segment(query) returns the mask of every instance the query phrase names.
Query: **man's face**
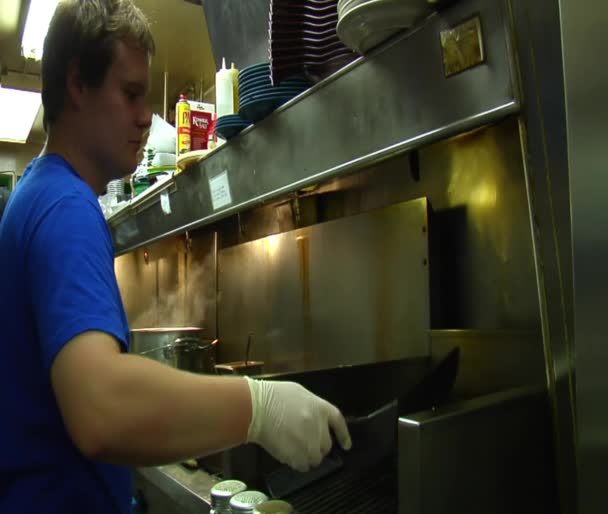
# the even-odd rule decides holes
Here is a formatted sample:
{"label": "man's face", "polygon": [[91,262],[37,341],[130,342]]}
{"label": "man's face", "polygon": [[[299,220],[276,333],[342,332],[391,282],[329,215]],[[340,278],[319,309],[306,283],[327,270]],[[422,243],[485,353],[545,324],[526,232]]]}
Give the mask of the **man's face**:
{"label": "man's face", "polygon": [[146,51],[119,41],[115,47],[114,59],[101,86],[97,88],[86,88],[83,97],[81,125],[83,129],[81,136],[88,153],[94,158],[107,181],[122,177],[135,171],[138,163],[138,155],[151,122],[151,112],[146,103],[146,97],[149,86],[149,57]]}

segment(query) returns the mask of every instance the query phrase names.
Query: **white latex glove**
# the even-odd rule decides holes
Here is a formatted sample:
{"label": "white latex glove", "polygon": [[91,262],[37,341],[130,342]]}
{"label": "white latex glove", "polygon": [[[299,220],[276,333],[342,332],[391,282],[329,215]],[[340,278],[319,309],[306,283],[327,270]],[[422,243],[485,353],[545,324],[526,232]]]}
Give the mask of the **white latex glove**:
{"label": "white latex glove", "polygon": [[335,406],[316,396],[300,385],[292,382],[285,382],[254,380],[246,377],[250,388],[252,403],[252,419],[248,434],[248,441],[261,445],[277,460],[299,471],[307,471],[312,467],[317,467],[332,448],[331,427],[341,447],[347,450],[352,446],[350,435],[345,421],[341,413]]}

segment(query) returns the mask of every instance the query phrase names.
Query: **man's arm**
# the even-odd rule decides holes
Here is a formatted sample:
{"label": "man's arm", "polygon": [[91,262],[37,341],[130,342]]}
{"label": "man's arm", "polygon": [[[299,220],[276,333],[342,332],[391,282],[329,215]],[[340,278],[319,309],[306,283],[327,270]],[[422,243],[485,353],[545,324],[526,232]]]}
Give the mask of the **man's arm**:
{"label": "man's arm", "polygon": [[117,341],[111,336],[101,332],[86,332],[76,337],[63,348],[54,361],[51,372],[52,384],[67,430],[80,451],[88,457],[120,464],[137,465],[157,465],[206,454],[246,442],[252,415],[252,406],[249,386],[243,378],[203,376],[177,370],[140,356],[121,353]]}
{"label": "man's arm", "polygon": [[143,357],[120,353],[118,339],[128,337],[121,321],[122,307],[110,290],[114,284],[113,251],[106,225],[97,206],[78,193],[62,198],[45,216],[31,240],[27,258],[30,290],[43,363],[50,372],[54,393],[67,429],[74,443],[84,455],[101,460],[131,465],[150,465],[172,462],[221,450],[247,441],[259,444],[279,460],[301,470],[317,465],[331,448],[331,429],[344,448],[350,446],[350,437],[344,420],[337,408],[294,383],[248,380],[237,377],[220,377],[196,375],[173,369]]}

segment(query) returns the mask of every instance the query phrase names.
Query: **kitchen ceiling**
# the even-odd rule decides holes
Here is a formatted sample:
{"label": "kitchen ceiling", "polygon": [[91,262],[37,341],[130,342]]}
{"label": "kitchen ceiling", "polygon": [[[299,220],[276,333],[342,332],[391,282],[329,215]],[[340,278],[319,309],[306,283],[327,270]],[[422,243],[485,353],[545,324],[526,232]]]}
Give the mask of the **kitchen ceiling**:
{"label": "kitchen ceiling", "polygon": [[[198,97],[202,88],[203,92],[213,87],[215,78],[215,64],[203,8],[198,0],[134,0],[150,20],[157,49],[151,68],[152,84],[150,102],[155,112],[163,114],[164,80],[164,73],[168,71],[168,103],[171,108],[180,93],[186,90]],[[40,91],[40,63],[25,60],[21,55],[21,37],[30,0],[0,0],[2,7],[0,13],[0,66],[2,70],[1,82],[5,87]],[[42,143],[45,138],[40,113],[27,142]]]}

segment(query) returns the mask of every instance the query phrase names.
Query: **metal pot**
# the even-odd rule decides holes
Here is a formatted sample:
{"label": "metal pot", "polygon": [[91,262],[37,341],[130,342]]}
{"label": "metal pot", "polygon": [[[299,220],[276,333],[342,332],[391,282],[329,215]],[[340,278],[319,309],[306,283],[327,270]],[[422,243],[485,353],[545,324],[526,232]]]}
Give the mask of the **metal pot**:
{"label": "metal pot", "polygon": [[164,347],[164,353],[167,360],[175,363],[176,368],[196,373],[215,374],[216,355],[216,350],[217,340],[210,341],[200,339],[196,337],[184,337],[176,339],[171,346]]}
{"label": "metal pot", "polygon": [[131,338],[130,345],[130,353],[142,354],[162,348],[173,343],[176,339],[184,337],[195,337],[203,339],[203,329],[199,327],[172,327],[170,328],[148,328],[134,329],[130,331]]}
{"label": "metal pot", "polygon": [[179,369],[201,373],[215,373],[216,348],[217,340],[213,341],[202,339],[203,329],[198,327],[174,327],[170,328],[147,328],[131,330],[130,353],[138,354]]}

